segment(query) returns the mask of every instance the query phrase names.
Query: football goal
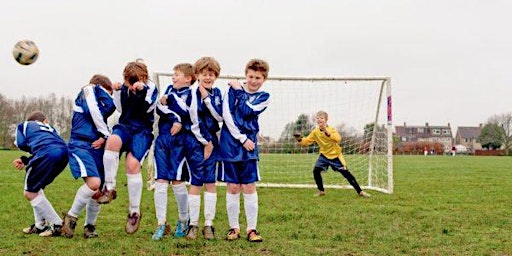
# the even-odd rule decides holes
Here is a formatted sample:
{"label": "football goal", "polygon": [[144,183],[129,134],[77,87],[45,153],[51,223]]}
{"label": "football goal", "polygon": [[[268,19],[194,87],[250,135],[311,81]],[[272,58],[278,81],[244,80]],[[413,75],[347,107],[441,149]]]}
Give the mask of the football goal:
{"label": "football goal", "polygon": [[[298,146],[293,136],[296,132],[306,135],[316,126],[315,113],[322,110],[329,114],[328,125],[334,127],[342,136],[341,146],[349,169],[363,188],[393,194],[392,130],[391,80],[387,77],[333,78],[297,77],[270,77],[261,88],[270,93],[270,106],[259,116],[260,130],[258,138],[258,145],[260,156],[259,164],[261,179],[257,186],[315,188],[312,170],[319,153],[316,145],[305,147]],[[326,188],[352,188],[342,175],[330,169],[323,174]],[[172,73],[153,73],[153,80],[163,91],[172,81]],[[243,80],[243,76],[221,76],[214,84],[224,92],[227,88],[227,82],[234,79]]]}

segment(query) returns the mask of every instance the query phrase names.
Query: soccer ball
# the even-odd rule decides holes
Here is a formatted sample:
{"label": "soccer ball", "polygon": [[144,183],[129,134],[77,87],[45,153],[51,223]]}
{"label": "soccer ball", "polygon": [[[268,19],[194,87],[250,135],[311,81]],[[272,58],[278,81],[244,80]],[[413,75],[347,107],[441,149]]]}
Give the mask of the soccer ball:
{"label": "soccer ball", "polygon": [[39,51],[36,45],[33,41],[27,40],[23,40],[18,42],[17,42],[13,50],[13,56],[16,61],[20,64],[25,65],[29,65],[35,62],[37,59],[39,55]]}

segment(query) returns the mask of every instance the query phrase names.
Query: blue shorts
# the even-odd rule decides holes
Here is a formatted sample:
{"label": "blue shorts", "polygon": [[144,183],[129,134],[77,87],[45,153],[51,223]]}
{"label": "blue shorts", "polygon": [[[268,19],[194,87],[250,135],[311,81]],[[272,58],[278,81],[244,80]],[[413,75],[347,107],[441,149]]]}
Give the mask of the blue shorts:
{"label": "blue shorts", "polygon": [[258,159],[250,159],[250,160],[235,162],[223,161],[223,168],[220,168],[218,177],[218,181],[239,184],[248,184],[260,181],[260,177],[258,165]]}
{"label": "blue shorts", "polygon": [[344,170],[345,170],[345,167],[339,158],[337,157],[333,159],[329,159],[322,154],[321,153],[315,164],[315,168],[320,168],[326,171],[328,171],[327,170],[329,166],[335,171],[341,172],[339,171]]}
{"label": "blue shorts", "polygon": [[96,149],[93,148],[90,142],[79,140],[74,139],[70,139],[68,144],[69,164],[71,171],[71,173],[75,179],[88,177],[99,177],[103,183],[104,180],[104,169],[103,160],[104,148]]}
{"label": "blue shorts", "polygon": [[55,146],[56,147],[51,147],[47,150],[37,152],[27,165],[24,186],[24,190],[26,191],[35,193],[52,183],[55,178],[64,170],[68,163],[68,152],[67,147]]}
{"label": "blue shorts", "polygon": [[129,126],[122,124],[118,124],[113,127],[113,134],[117,135],[121,138],[122,144],[121,152],[131,153],[142,165],[144,160],[148,153],[152,143],[154,136],[151,130],[145,129],[139,129],[137,130]]}
{"label": "blue shorts", "polygon": [[184,146],[185,156],[189,173],[190,178],[189,183],[196,186],[202,186],[204,182],[204,147],[195,137],[189,130],[184,135]]}
{"label": "blue shorts", "polygon": [[155,141],[154,153],[155,179],[162,179],[170,181],[172,180],[187,181],[189,176],[184,149],[182,142],[182,137],[181,133],[174,136],[164,134],[158,135]]}
{"label": "blue shorts", "polygon": [[[202,166],[199,168],[196,167],[195,170],[190,172],[190,184],[197,186],[201,186],[205,183],[216,183],[216,175],[223,167],[223,163],[215,160],[209,157],[206,161],[202,161]],[[190,169],[193,167],[186,166]]]}
{"label": "blue shorts", "polygon": [[218,161],[214,158],[210,156],[203,164],[204,168],[203,175],[203,183],[215,183],[217,174],[218,173],[223,169],[223,162]]}

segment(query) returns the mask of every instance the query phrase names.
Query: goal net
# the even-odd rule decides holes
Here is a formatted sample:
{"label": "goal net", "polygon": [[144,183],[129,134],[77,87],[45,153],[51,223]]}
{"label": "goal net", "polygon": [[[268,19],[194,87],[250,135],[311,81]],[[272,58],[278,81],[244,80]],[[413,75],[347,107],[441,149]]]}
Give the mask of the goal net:
{"label": "goal net", "polygon": [[[270,106],[259,116],[260,131],[258,137],[258,145],[260,156],[259,164],[261,180],[257,186],[316,188],[312,171],[319,154],[317,144],[300,148],[292,135],[297,132],[306,135],[316,126],[315,113],[321,110],[326,111],[329,116],[327,123],[338,131],[342,137],[341,145],[349,170],[356,178],[361,187],[386,193],[393,193],[392,134],[391,89],[390,78],[309,78],[287,77],[270,77],[261,88],[270,93]],[[325,188],[352,188],[342,175],[330,169],[323,174]],[[172,81],[172,73],[153,73],[153,79],[162,92]],[[214,84],[224,92],[227,88],[227,82],[234,79],[243,80],[242,76],[220,76]]]}

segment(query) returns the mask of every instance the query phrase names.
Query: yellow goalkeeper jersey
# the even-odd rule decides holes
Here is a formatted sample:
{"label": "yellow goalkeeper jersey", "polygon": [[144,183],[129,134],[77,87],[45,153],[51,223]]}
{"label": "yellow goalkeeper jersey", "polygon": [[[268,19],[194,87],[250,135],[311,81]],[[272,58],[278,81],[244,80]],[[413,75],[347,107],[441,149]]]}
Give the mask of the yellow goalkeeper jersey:
{"label": "yellow goalkeeper jersey", "polygon": [[316,142],[320,148],[319,153],[324,155],[326,158],[330,159],[339,158],[343,165],[346,167],[347,165],[342,153],[342,149],[339,144],[341,141],[341,137],[339,133],[331,126],[327,126],[326,129],[329,132],[330,136],[328,137],[317,127],[313,129],[307,137],[304,138],[298,143],[302,146],[307,146],[311,145]]}

